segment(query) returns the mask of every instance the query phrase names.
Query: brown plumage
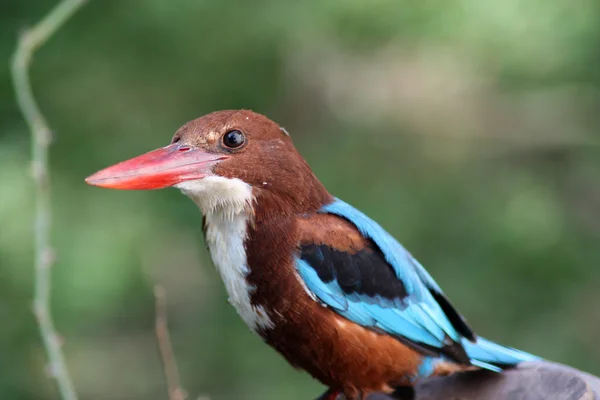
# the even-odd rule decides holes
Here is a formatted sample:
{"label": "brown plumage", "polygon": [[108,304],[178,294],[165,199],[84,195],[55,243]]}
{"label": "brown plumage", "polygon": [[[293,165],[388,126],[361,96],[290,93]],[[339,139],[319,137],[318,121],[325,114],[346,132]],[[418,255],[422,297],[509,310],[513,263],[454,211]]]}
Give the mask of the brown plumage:
{"label": "brown plumage", "polygon": [[[410,378],[414,376],[421,361],[421,355],[391,336],[378,333],[355,324],[316,302],[306,291],[293,268],[291,255],[296,253],[298,244],[315,236],[317,241],[322,238],[324,243],[334,243],[342,250],[356,251],[363,248],[367,243],[352,224],[338,217],[327,215],[317,215],[310,218],[294,216],[257,224],[251,231],[246,246],[251,271],[247,279],[257,288],[251,300],[257,304],[268,305],[274,318],[275,328],[260,332],[262,337],[296,367],[304,369],[327,386],[344,393],[351,399],[359,395],[377,391],[390,392],[392,387],[410,383]],[[271,255],[265,259],[264,254]]]}
{"label": "brown plumage", "polygon": [[[249,327],[279,352],[295,367],[304,369],[330,388],[332,397],[339,391],[352,398],[376,391],[390,392],[394,386],[414,383],[416,378],[433,373],[443,374],[470,367],[471,359],[463,346],[466,340],[475,341],[475,335],[438,287],[401,246],[392,246],[394,255],[402,258],[402,265],[391,265],[389,248],[385,254],[374,236],[359,230],[351,220],[334,214],[323,214],[320,210],[336,201],[326,190],[294,147],[289,135],[274,122],[259,114],[244,109],[212,113],[189,122],[178,130],[169,145],[105,169],[87,178],[86,182],[97,186],[121,189],[154,189],[176,186],[196,202],[204,215],[205,237],[215,265],[220,273],[232,304]],[[482,358],[479,364],[496,371],[499,365],[511,365],[529,357],[486,341],[482,349],[473,348]],[[297,265],[307,265],[317,286],[332,284],[338,299],[327,304],[328,293],[322,290],[320,299],[300,275]],[[379,309],[392,310],[384,315],[393,320],[381,324]],[[344,314],[349,308],[350,301],[362,315]],[[454,363],[431,362],[441,354]],[[397,313],[409,309],[413,314],[405,320]],[[401,335],[405,326],[412,332],[412,339]],[[402,278],[403,268],[411,274],[407,282]]]}

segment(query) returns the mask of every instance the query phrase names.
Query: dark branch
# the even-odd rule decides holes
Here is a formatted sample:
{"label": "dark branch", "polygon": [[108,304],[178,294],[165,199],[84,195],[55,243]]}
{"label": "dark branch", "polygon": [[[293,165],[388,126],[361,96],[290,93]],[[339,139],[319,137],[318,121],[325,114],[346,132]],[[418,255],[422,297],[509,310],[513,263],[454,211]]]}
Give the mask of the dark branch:
{"label": "dark branch", "polygon": [[523,363],[517,368],[505,371],[500,374],[482,370],[459,373],[445,377],[433,378],[426,380],[415,387],[414,391],[400,388],[395,395],[373,394],[367,400],[560,400],[600,400],[600,378],[566,366],[549,362]]}

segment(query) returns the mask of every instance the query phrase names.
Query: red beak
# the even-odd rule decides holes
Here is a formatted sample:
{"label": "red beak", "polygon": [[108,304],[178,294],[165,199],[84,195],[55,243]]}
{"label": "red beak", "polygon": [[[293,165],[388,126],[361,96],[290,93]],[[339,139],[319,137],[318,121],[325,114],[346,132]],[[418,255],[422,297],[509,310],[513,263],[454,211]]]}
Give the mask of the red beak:
{"label": "red beak", "polygon": [[130,190],[139,190],[158,189],[172,186],[184,181],[199,179],[211,174],[212,166],[217,162],[230,157],[220,154],[214,154],[182,144],[174,143],[104,169],[86,178],[86,182],[91,185],[108,188]]}

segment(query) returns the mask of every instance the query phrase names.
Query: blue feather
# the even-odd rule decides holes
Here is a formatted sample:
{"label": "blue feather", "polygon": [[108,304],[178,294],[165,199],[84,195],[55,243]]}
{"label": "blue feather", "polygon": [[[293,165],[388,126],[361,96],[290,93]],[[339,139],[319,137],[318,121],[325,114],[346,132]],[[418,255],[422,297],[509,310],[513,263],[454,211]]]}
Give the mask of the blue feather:
{"label": "blue feather", "polygon": [[[298,273],[308,288],[321,301],[340,315],[358,324],[404,338],[414,343],[440,349],[447,345],[448,338],[462,345],[473,365],[496,371],[500,370],[499,366],[508,366],[523,361],[531,361],[539,358],[529,354],[493,343],[480,337],[475,343],[468,340],[460,333],[466,331],[455,328],[457,315],[452,315],[455,325],[449,320],[449,302],[443,310],[439,300],[443,293],[438,285],[420,263],[411,256],[409,252],[380,226],[364,214],[341,200],[336,199],[318,212],[337,215],[353,223],[361,233],[375,243],[393,270],[397,278],[401,280],[406,290],[407,297],[391,299],[378,296],[368,296],[363,293],[343,291],[336,278],[326,283],[321,279],[315,269],[305,259],[297,258],[295,263]],[[427,375],[433,371],[433,361],[425,360],[418,375]],[[324,256],[318,248],[316,253],[318,262],[325,261]],[[465,325],[467,332],[471,331]]]}
{"label": "blue feather", "polygon": [[443,331],[433,324],[427,330],[419,321],[418,308],[407,307],[404,311],[393,308],[385,308],[375,303],[370,303],[359,300],[354,302],[343,292],[335,280],[326,284],[320,279],[315,271],[306,261],[299,259],[296,262],[296,267],[305,284],[321,301],[334,309],[337,313],[362,326],[379,329],[394,335],[404,336],[412,340],[435,347],[439,347],[443,339]]}
{"label": "blue feather", "polygon": [[[346,219],[353,223],[364,236],[373,240],[394,270],[398,279],[402,280],[412,302],[406,311],[402,312],[402,316],[410,319],[424,331],[431,333],[437,338],[437,342],[432,346],[442,347],[446,335],[458,342],[461,338],[439,305],[432,296],[429,290],[430,288],[442,293],[439,287],[427,272],[412,256],[408,251],[378,224],[363,213],[339,199],[335,199],[332,203],[324,206],[319,212],[337,215]],[[393,325],[397,323],[397,314],[393,318],[380,322],[393,331],[397,331]],[[418,341],[418,337],[410,339]]]}
{"label": "blue feather", "polygon": [[423,358],[418,368],[416,377],[414,378],[424,378],[428,377],[432,375],[435,369],[437,363],[440,360],[432,357],[423,357]]}
{"label": "blue feather", "polygon": [[510,366],[523,362],[539,361],[541,358],[519,350],[497,344],[479,336],[475,343],[465,340],[462,341],[462,345],[474,364],[479,363],[493,364]]}

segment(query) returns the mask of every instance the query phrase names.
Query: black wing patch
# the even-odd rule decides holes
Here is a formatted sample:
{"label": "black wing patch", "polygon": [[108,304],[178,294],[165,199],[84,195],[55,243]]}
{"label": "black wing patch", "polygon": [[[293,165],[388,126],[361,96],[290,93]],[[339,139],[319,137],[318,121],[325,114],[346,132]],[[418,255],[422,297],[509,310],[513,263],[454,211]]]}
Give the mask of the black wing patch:
{"label": "black wing patch", "polygon": [[407,296],[407,292],[403,283],[397,276],[382,254],[378,249],[366,248],[353,253],[338,250],[326,245],[304,244],[301,248],[301,259],[305,260],[316,272],[321,280],[326,283],[336,280],[343,292],[348,295],[355,294],[373,298],[380,297],[389,300],[401,300]]}

